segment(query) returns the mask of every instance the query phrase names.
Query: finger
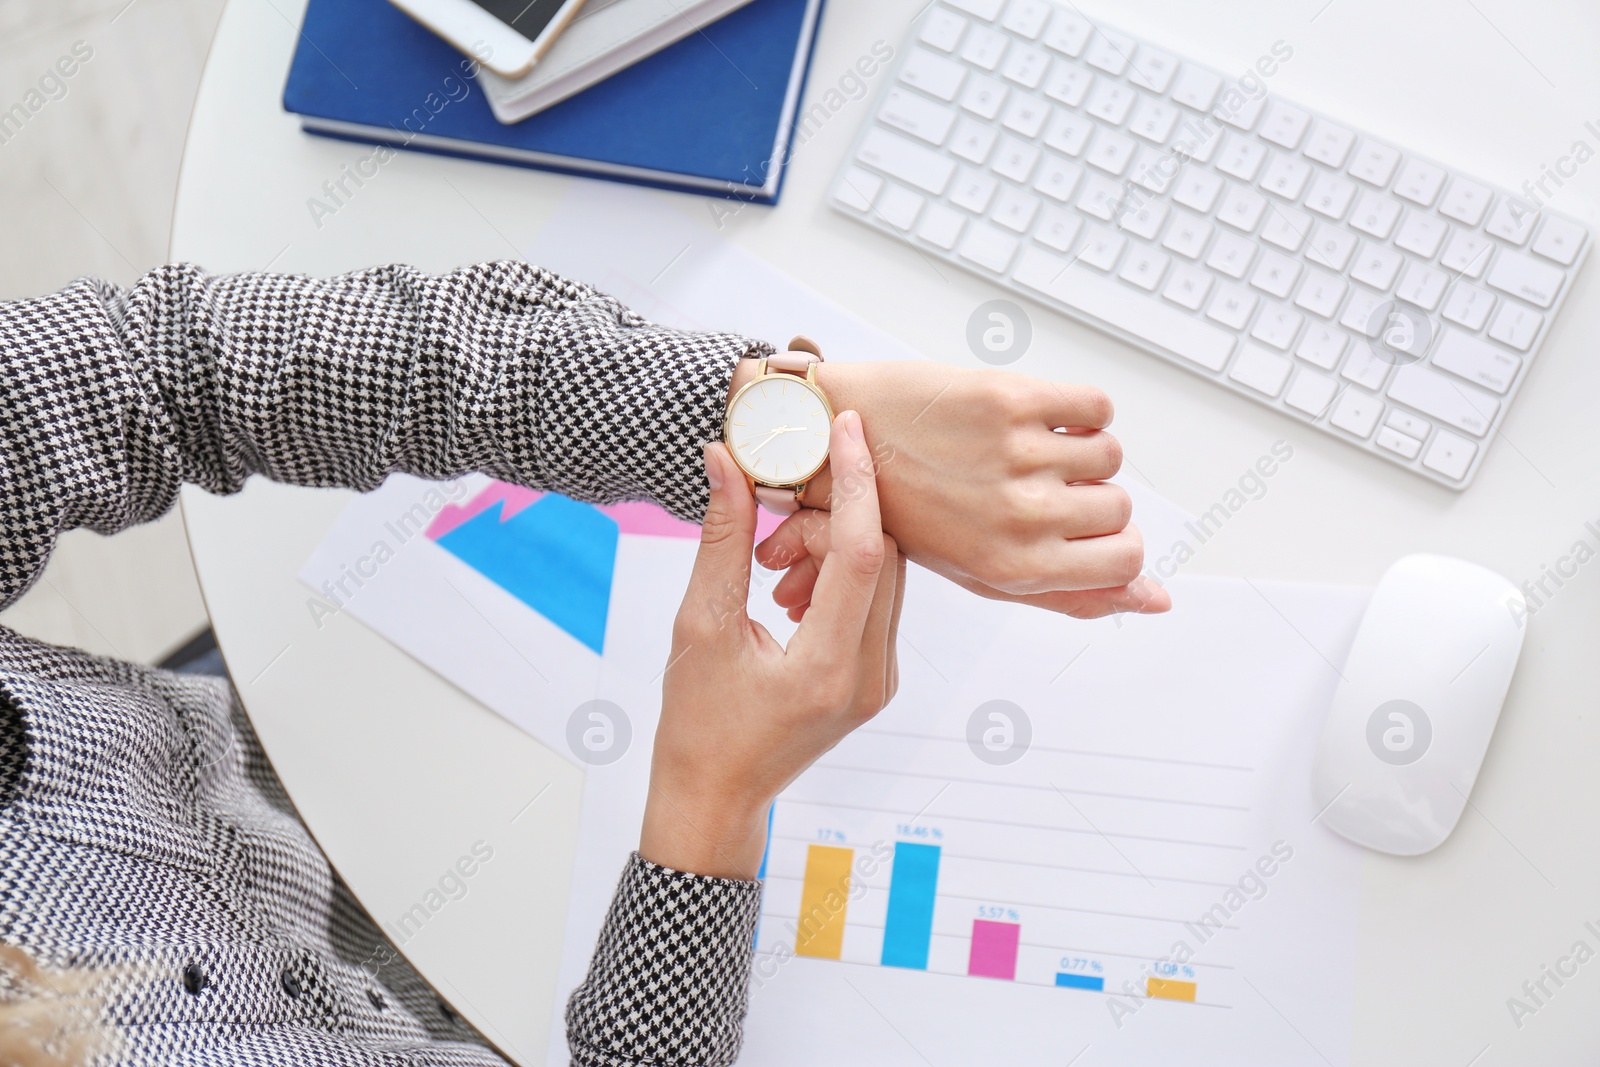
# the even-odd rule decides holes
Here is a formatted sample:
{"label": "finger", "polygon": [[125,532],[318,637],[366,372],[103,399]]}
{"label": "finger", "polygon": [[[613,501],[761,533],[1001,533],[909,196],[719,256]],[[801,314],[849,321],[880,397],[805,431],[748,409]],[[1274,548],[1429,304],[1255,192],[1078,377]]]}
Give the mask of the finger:
{"label": "finger", "polygon": [[1107,431],[1058,432],[1054,434],[1055,469],[1065,482],[1071,483],[1108,480],[1119,471],[1123,460],[1123,449],[1117,438],[1108,432]]}
{"label": "finger", "polygon": [[1074,590],[1054,590],[1041,593],[1009,594],[978,584],[966,582],[960,583],[972,591],[992,599],[1022,604],[1081,619],[1093,619],[1116,613],[1158,614],[1170,610],[1172,603],[1168,591],[1150,579],[1142,576],[1133,583],[1112,589]]}
{"label": "finger", "polygon": [[1067,486],[1062,501],[1062,513],[1054,527],[1061,536],[1071,539],[1087,538],[1114,534],[1128,527],[1132,514],[1132,502],[1127,492],[1120,486],[1106,481]]}
{"label": "finger", "polygon": [[1060,383],[1046,383],[1047,389],[1042,396],[1045,419],[1051,428],[1061,427],[1072,428],[1102,429],[1112,422],[1114,409],[1110,398],[1101,390],[1091,386]]}
{"label": "finger", "polygon": [[894,633],[894,613],[899,567],[897,545],[891,536],[883,535],[882,540],[884,561],[879,573],[868,618],[862,635],[860,657],[858,661],[858,692],[869,707],[865,709],[874,715],[888,699],[888,670]]}
{"label": "finger", "polygon": [[859,414],[846,410],[834,420],[830,442],[830,465],[834,467],[834,491],[830,516],[829,551],[823,561],[809,607],[791,643],[791,650],[820,660],[824,665],[852,661],[858,651],[884,560],[884,546],[874,472]]}
{"label": "finger", "polygon": [[1102,536],[1052,540],[1016,554],[1003,581],[993,583],[1013,594],[1041,593],[1058,590],[1077,591],[1123,587],[1135,580],[1143,568],[1143,542],[1137,526],[1131,524],[1123,530]]}
{"label": "finger", "polygon": [[748,602],[752,552],[757,520],[755,501],[744,478],[721,442],[706,446],[705,459],[710,500],[702,526],[701,539],[684,604],[715,612],[721,617],[731,612],[743,612]]}
{"label": "finger", "polygon": [[[767,569],[775,570],[789,568],[809,554],[814,555],[819,559],[826,554],[826,546],[829,526],[827,512],[805,507],[784,520],[775,531],[757,545],[755,551],[755,560]],[[811,543],[819,539],[821,543],[820,551]]]}
{"label": "finger", "polygon": [[891,700],[898,689],[898,661],[897,638],[904,598],[907,568],[907,561],[903,552],[897,552],[895,569],[896,573],[895,589],[886,650],[886,695]]}
{"label": "finger", "polygon": [[816,559],[808,556],[788,570],[773,589],[773,600],[776,605],[787,609],[802,606],[810,601],[812,596],[820,568]]}

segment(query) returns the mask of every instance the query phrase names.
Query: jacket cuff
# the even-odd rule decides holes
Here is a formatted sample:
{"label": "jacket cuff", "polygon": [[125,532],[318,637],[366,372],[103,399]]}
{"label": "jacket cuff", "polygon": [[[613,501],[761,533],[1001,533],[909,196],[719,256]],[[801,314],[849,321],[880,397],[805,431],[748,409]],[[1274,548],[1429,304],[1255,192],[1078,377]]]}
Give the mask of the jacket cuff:
{"label": "jacket cuff", "polygon": [[703,1064],[709,1067],[733,1063],[741,1045],[755,930],[761,907],[762,883],[699,876],[656,865],[634,853],[626,866],[601,933],[586,979],[571,995],[565,1016],[572,1063],[586,1067],[633,1067],[640,1064]]}

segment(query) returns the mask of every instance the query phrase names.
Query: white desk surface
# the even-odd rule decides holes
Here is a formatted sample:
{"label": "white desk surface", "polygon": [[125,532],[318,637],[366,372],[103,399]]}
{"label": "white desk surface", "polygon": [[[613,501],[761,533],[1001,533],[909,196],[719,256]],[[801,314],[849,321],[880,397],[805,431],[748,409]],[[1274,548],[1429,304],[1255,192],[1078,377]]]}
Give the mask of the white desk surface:
{"label": "white desk surface", "polygon": [[[507,1052],[529,1065],[543,1059],[581,778],[568,764],[344,615],[316,629],[295,574],[349,494],[282,487],[258,480],[229,500],[186,489],[183,504],[200,578],[224,653],[267,750],[304,818],[344,878],[380,922],[401,916],[480,838],[494,848],[493,860],[403,948],[428,978]],[[1355,1062],[1473,1065],[1595,1062],[1600,1056],[1600,961],[1587,964],[1517,1028],[1506,1001],[1581,940],[1600,948],[1583,923],[1600,919],[1600,654],[1600,561],[1585,566],[1533,618],[1520,668],[1470,808],[1451,841],[1421,860],[1366,859],[1354,1031]],[[1015,369],[1107,388],[1133,473],[1192,512],[1204,511],[1278,438],[1291,440],[1296,454],[1255,501],[1201,550],[1194,572],[1371,584],[1396,556],[1423,549],[1461,555],[1520,581],[1538,578],[1600,519],[1600,352],[1600,268],[1588,267],[1473,487],[1461,496],[1433,486],[1037,307],[1033,349]],[[1597,133],[1599,8],[1590,4],[1501,0],[1295,0],[1082,0],[1085,11],[1225,70],[1243,70],[1280,38],[1295,50],[1271,83],[1274,91],[1514,189]],[[369,148],[304,136],[278,103],[304,0],[231,0],[220,25],[192,121],[175,212],[171,254],[223,272],[266,268],[326,274],[399,260],[431,270],[521,253],[570,178],[403,153],[318,229],[305,202]],[[968,312],[997,290],[954,269],[936,273],[910,249],[833,214],[822,195],[868,106],[856,101],[830,120],[796,156],[779,209],[744,209],[724,232],[930,356],[972,363],[963,341]],[[814,100],[879,39],[897,46],[922,0],[829,4],[807,91]],[[1584,217],[1600,197],[1600,160],[1582,167],[1554,205]]]}

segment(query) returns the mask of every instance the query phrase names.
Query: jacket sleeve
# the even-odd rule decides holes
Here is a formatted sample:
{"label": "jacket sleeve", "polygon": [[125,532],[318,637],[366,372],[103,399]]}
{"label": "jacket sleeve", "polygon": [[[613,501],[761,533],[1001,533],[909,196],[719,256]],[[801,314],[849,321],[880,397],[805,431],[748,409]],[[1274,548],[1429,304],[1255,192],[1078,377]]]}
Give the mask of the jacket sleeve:
{"label": "jacket sleeve", "polygon": [[585,980],[572,994],[566,1010],[567,1040],[575,1067],[678,1067],[682,1065],[717,1067],[733,1063],[739,1052],[762,888],[760,883],[705,877],[672,870],[646,861],[634,853],[625,868],[605,922]]}
{"label": "jacket sleeve", "polygon": [[653,499],[681,518],[699,521],[706,505],[701,447],[716,436],[735,359],[772,351],[769,345],[736,335],[691,333],[655,326],[596,290],[519,261],[480,264],[437,276],[397,265],[326,279],[270,274],[212,276],[189,264],[157,268],[126,290],[89,278],[45,298],[0,303],[0,606],[13,602],[35,581],[60,533],[79,526],[107,534],[162,515],[186,481],[218,494],[236,492],[251,473],[301,485],[374,489],[393,471],[441,480],[472,471],[588,501]]}

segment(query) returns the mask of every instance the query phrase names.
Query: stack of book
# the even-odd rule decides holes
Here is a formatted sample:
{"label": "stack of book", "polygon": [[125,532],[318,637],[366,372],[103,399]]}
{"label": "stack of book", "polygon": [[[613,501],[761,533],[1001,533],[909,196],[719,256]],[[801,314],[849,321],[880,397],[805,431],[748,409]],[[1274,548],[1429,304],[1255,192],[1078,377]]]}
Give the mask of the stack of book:
{"label": "stack of book", "polygon": [[823,0],[592,0],[525,77],[513,80],[494,75],[385,0],[309,0],[284,94],[284,105],[313,134],[768,203],[777,202]]}

